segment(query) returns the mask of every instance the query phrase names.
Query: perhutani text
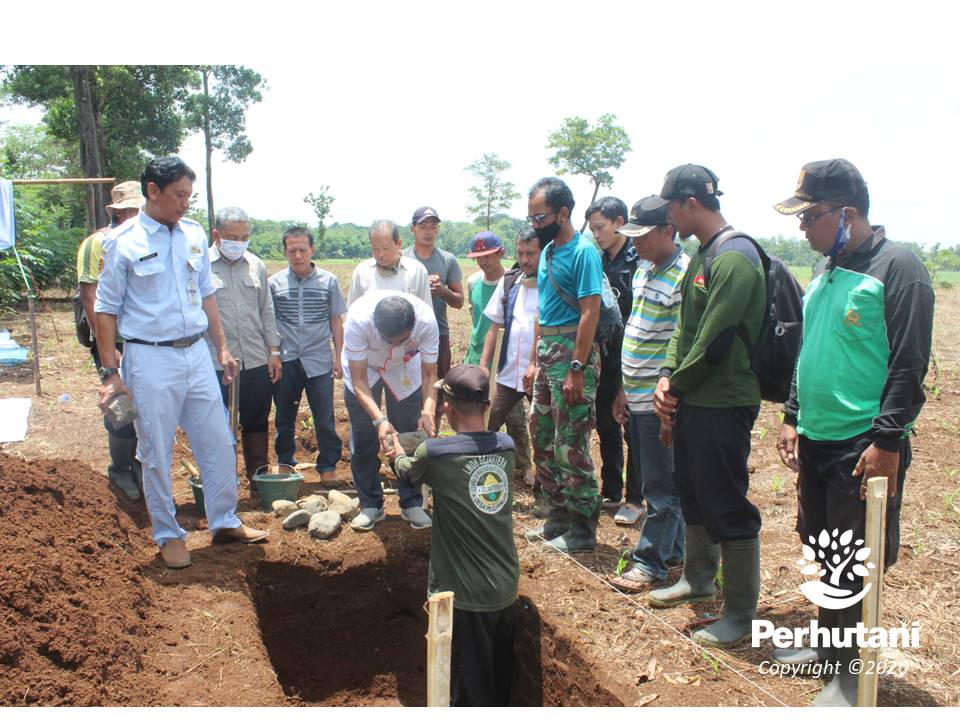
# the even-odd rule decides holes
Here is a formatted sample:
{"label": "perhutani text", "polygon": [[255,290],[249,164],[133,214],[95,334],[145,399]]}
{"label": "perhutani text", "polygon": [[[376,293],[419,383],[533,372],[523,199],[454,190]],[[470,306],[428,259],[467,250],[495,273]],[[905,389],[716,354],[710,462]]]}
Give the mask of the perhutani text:
{"label": "perhutani text", "polygon": [[773,645],[779,648],[800,648],[806,646],[814,648],[848,648],[852,647],[869,648],[916,648],[920,646],[920,624],[915,620],[910,627],[887,628],[877,627],[868,627],[859,621],[855,627],[843,628],[821,627],[817,620],[812,620],[808,627],[793,628],[777,627],[769,620],[752,620],[752,647],[759,647],[763,641],[772,641]]}

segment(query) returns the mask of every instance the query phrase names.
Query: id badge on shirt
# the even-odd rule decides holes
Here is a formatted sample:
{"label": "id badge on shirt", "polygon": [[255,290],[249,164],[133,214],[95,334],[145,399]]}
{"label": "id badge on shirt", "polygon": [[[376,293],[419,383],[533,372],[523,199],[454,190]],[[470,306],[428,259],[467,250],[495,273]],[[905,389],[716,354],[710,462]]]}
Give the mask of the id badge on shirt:
{"label": "id badge on shirt", "polygon": [[201,305],[201,296],[198,281],[199,273],[195,272],[188,265],[187,280],[187,293],[189,305]]}

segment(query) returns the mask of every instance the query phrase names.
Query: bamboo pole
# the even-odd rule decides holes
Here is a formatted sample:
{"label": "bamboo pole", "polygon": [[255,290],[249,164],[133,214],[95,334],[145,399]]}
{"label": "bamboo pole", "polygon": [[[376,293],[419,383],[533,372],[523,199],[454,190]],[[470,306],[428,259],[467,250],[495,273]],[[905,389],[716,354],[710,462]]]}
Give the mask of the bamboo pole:
{"label": "bamboo pole", "polygon": [[427,599],[429,622],[427,636],[427,705],[431,707],[450,707],[451,659],[451,652],[453,629],[453,608],[454,592],[439,592]]}
{"label": "bamboo pole", "polygon": [[[874,550],[873,568],[868,568],[868,573],[863,582],[870,582],[870,589],[863,600],[862,609],[862,621],[866,628],[879,627],[882,604],[882,591],[885,556],[885,543],[887,492],[887,477],[874,477],[867,480],[865,545]],[[879,651],[875,648],[860,648],[860,656],[862,667],[858,684],[857,707],[876,707],[878,680],[876,665],[879,658]]]}
{"label": "bamboo pole", "polygon": [[28,288],[28,309],[31,334],[32,363],[35,380],[35,390],[37,397],[41,397],[41,384],[39,358],[39,349],[34,296],[32,290]]}

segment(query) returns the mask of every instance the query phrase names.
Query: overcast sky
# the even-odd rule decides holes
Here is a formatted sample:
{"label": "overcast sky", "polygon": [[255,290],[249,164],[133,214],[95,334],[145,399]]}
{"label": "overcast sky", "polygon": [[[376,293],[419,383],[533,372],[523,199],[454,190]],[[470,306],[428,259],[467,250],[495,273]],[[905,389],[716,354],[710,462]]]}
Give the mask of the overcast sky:
{"label": "overcast sky", "polygon": [[[4,9],[11,28],[39,22],[28,13],[42,13],[48,32],[4,32],[0,63],[150,62],[244,64],[262,73],[271,88],[247,116],[253,154],[239,166],[215,158],[213,174],[217,205],[240,205],[257,218],[312,220],[301,198],[327,184],[336,198],[329,221],[366,224],[382,216],[407,224],[415,206],[433,204],[443,219],[466,219],[467,189],[474,179],[463,168],[488,151],[513,163],[506,176],[524,194],[510,214],[526,216],[526,189],[540,176],[552,173],[545,138],[569,116],[580,115],[592,122],[603,113],[615,113],[634,145],[608,193],[631,202],[659,190],[666,170],[688,161],[705,165],[718,174],[724,215],[736,226],[759,236],[799,236],[796,220],[777,215],[770,205],[792,194],[802,163],[841,155],[859,166],[871,189],[871,221],[885,224],[893,239],[957,244],[944,214],[955,204],[960,161],[960,89],[954,20],[943,3],[779,2],[482,2],[317,3],[315,8],[273,0],[268,14],[248,14],[236,3],[126,5],[121,13],[131,18],[130,33],[109,38],[111,8],[99,5],[100,24],[90,26],[88,4],[65,3],[55,12],[49,2]],[[197,171],[201,205],[204,193],[202,140],[196,136],[185,143],[180,154]],[[590,198],[590,183],[572,176],[578,221]],[[0,107],[0,120],[36,119],[38,114]],[[72,38],[85,22],[91,33],[83,42]]]}

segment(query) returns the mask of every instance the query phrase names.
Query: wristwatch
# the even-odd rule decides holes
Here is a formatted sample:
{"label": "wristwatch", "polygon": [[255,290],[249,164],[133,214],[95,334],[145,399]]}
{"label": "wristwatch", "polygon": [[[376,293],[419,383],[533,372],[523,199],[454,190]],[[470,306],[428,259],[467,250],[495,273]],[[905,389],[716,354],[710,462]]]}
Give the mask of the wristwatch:
{"label": "wristwatch", "polygon": [[119,373],[118,368],[110,367],[102,367],[98,370],[98,374],[102,384],[110,377]]}
{"label": "wristwatch", "polygon": [[372,421],[373,428],[377,428],[384,423],[388,422],[387,416],[380,416],[380,417]]}
{"label": "wristwatch", "polygon": [[569,368],[571,372],[579,373],[583,371],[583,363],[575,359],[571,361]]}

